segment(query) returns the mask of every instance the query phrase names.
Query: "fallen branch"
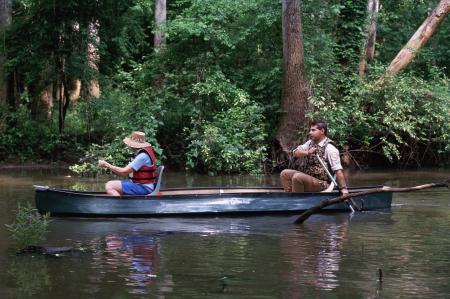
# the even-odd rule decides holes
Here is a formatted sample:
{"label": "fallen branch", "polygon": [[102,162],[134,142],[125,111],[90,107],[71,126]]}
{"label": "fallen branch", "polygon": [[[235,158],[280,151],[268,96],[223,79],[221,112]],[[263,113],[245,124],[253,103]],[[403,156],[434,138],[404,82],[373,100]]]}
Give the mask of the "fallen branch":
{"label": "fallen branch", "polygon": [[306,220],[313,214],[318,212],[322,209],[328,206],[346,201],[354,197],[366,195],[375,193],[392,192],[409,192],[421,190],[430,188],[439,187],[446,187],[450,189],[450,177],[447,181],[440,183],[431,183],[417,186],[413,187],[403,188],[387,187],[385,186],[383,187],[355,193],[351,193],[322,201],[319,205],[314,206],[310,208],[304,212],[296,219],[295,224],[302,224]]}

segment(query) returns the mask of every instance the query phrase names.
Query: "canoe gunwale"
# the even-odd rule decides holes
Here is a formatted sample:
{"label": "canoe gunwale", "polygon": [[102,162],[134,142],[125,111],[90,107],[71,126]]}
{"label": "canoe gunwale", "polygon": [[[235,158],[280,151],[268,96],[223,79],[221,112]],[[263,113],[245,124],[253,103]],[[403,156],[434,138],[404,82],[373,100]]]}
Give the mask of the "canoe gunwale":
{"label": "canoe gunwale", "polygon": [[[184,188],[180,188],[160,189],[161,195],[132,195],[112,196],[103,192],[95,191],[80,191],[68,189],[48,187],[49,186],[33,186],[36,192],[48,192],[66,194],[93,197],[97,197],[121,200],[129,200],[144,199],[146,200],[155,198],[162,199],[166,197],[177,197],[211,195],[236,195],[234,196],[244,195],[249,196],[249,194],[261,195],[266,194],[274,195],[278,193],[285,194],[289,194],[293,196],[298,195],[317,195],[321,196],[325,194],[334,194],[339,197],[339,192],[336,188],[330,192],[302,192],[297,193],[293,192],[289,193],[283,191],[282,187],[226,187],[222,188],[218,187],[206,187]],[[352,187],[348,188],[350,193],[354,193],[372,189],[380,188],[384,187],[381,184],[376,186],[370,186]],[[233,190],[247,190],[250,192],[229,192]],[[195,193],[196,190],[200,191],[199,193]],[[172,192],[176,192],[173,194],[169,194]],[[181,192],[186,191],[185,194]],[[205,191],[212,191],[210,192],[203,192]],[[255,190],[252,193],[251,190]]]}

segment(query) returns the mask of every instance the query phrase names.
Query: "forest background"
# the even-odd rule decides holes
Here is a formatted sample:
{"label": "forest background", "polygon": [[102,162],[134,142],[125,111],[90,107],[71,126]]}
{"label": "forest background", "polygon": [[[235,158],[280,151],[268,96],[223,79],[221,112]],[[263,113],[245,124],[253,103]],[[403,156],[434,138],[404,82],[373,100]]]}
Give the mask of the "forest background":
{"label": "forest background", "polygon": [[[185,169],[210,173],[255,173],[288,167],[291,159],[279,141],[281,116],[285,113],[283,83],[286,79],[283,64],[283,16],[286,1],[260,0],[156,0],[64,0],[1,0],[1,48],[0,159],[3,163],[24,161],[47,162],[63,161],[74,165],[70,168],[79,173],[96,172],[96,160],[103,159],[124,166],[130,154],[121,140],[135,130],[144,131],[162,163],[176,169]],[[368,33],[368,1],[334,0],[314,1],[298,1],[301,19],[302,70],[306,100],[296,135],[299,142],[303,141],[309,120],[315,117],[325,118],[329,125],[329,135],[351,158],[352,163],[369,166],[419,167],[448,165],[450,149],[450,22],[445,20],[409,65],[395,76],[385,76],[389,64],[440,1],[424,0],[381,0],[377,14],[375,52],[364,73],[359,73]]]}

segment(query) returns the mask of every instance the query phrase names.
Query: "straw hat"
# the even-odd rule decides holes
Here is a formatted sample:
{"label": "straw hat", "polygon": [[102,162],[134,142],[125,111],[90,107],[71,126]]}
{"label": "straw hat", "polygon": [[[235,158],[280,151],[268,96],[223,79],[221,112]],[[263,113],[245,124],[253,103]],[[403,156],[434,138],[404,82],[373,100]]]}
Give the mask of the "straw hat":
{"label": "straw hat", "polygon": [[145,133],[137,131],[133,131],[135,132],[132,132],[131,136],[123,139],[123,142],[130,147],[135,148],[144,148],[150,146],[150,143],[146,142],[145,139]]}

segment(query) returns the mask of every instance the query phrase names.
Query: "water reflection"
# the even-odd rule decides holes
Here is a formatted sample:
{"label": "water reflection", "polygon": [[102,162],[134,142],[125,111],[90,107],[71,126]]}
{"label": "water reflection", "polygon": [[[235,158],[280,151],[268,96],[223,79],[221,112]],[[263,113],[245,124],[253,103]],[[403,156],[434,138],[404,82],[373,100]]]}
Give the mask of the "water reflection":
{"label": "water reflection", "polygon": [[[133,295],[144,295],[149,293],[149,287],[157,277],[156,271],[158,263],[160,236],[119,232],[114,232],[89,240],[87,245],[88,251],[93,255],[88,266],[91,270],[79,270],[88,273],[88,283],[80,281],[85,287],[90,294],[98,294],[106,292],[113,292],[110,296],[116,296],[116,292],[120,292],[122,297],[124,292]],[[105,290],[106,285],[121,285],[120,290],[109,289]]]}
{"label": "water reflection", "polygon": [[114,268],[126,266],[128,270],[123,276],[126,285],[132,287],[130,293],[135,294],[142,294],[146,293],[146,288],[156,276],[156,269],[158,253],[158,238],[152,236],[136,235],[123,236],[115,235],[108,235],[105,239],[105,245],[106,263]]}
{"label": "water reflection", "polygon": [[[306,290],[312,287],[323,290],[333,290],[339,286],[337,275],[340,269],[343,247],[347,240],[348,225],[349,221],[347,217],[334,217],[336,221],[324,222],[316,222],[311,225],[307,224],[287,232],[281,235],[280,240],[281,247],[280,252],[288,270],[284,273],[286,281],[288,281],[290,286],[287,291],[284,297],[292,298],[304,295]],[[304,285],[309,286],[306,289]]]}
{"label": "water reflection", "polygon": [[31,297],[45,289],[51,289],[51,280],[48,272],[46,256],[35,256],[27,254],[22,255],[14,256],[9,267],[8,273],[13,279],[15,283],[17,292],[17,298]]}

